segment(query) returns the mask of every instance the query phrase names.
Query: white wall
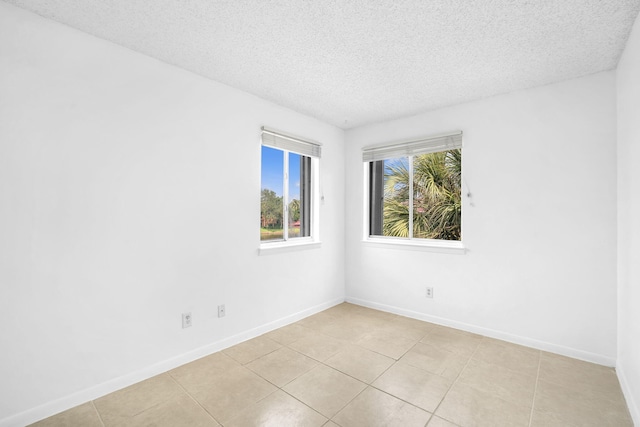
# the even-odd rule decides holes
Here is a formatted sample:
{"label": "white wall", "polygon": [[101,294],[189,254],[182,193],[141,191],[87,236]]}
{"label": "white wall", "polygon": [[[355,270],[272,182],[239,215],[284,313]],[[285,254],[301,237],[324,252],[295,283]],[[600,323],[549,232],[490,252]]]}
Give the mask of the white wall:
{"label": "white wall", "polygon": [[[347,247],[346,288],[348,300],[509,340],[613,366],[616,355],[616,216],[615,73],[607,72],[588,77],[495,97],[402,119],[346,131],[347,227]],[[463,241],[469,252],[463,255],[386,248],[363,243],[363,174],[361,151],[363,146],[410,139],[457,130],[463,130],[463,175],[473,196],[473,208],[466,199],[463,209]],[[434,286],[434,299],[425,298],[425,286]]]}
{"label": "white wall", "polygon": [[640,77],[640,15],[636,21],[617,70],[618,157],[618,349],[618,360],[617,371],[631,412],[636,424],[640,426],[640,219]]}
{"label": "white wall", "polygon": [[[344,299],[344,174],[342,130],[13,7],[0,2],[0,425],[18,425],[33,421],[328,306]],[[320,208],[322,248],[259,256],[260,128],[263,124],[322,142],[321,186],[326,200]],[[192,311],[193,327],[181,330],[181,312]],[[226,303],[227,317],[218,320],[216,305]]]}

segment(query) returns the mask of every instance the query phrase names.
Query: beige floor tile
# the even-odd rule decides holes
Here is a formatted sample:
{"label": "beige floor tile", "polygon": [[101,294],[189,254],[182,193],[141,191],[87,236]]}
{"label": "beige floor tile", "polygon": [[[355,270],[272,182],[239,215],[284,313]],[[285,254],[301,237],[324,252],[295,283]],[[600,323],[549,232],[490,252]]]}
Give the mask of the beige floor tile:
{"label": "beige floor tile", "polygon": [[331,368],[323,365],[319,365],[290,383],[282,389],[328,418],[332,417],[345,406],[367,386],[365,384]]}
{"label": "beige floor tile", "polygon": [[372,382],[393,364],[395,360],[388,357],[357,346],[349,346],[325,361],[326,364],[342,372],[368,384]]}
{"label": "beige floor tile", "polygon": [[431,329],[431,324],[418,320],[400,316],[398,316],[387,324],[387,329],[391,330],[403,337],[413,340],[418,341],[424,337]]}
{"label": "beige floor tile", "polygon": [[538,350],[502,341],[489,338],[484,338],[473,355],[474,359],[502,366],[515,371],[530,375],[536,376],[541,352]]}
{"label": "beige floor tile", "polygon": [[417,341],[403,337],[387,330],[382,330],[378,329],[371,332],[361,339],[357,341],[357,344],[365,348],[392,358],[396,360],[400,358],[415,345]]}
{"label": "beige floor tile", "polygon": [[532,413],[530,427],[578,427],[578,424],[570,424],[554,417],[553,414],[544,413],[534,410]]}
{"label": "beige floor tile", "polygon": [[333,315],[348,315],[357,314],[361,307],[347,302],[343,302],[332,307],[324,311]]}
{"label": "beige floor tile", "polygon": [[405,354],[400,360],[410,365],[444,377],[453,380],[460,374],[470,358],[456,354],[444,349],[432,346],[425,343],[417,343],[414,347]]}
{"label": "beige floor tile", "polygon": [[303,319],[294,324],[305,327],[310,329],[317,330],[321,329],[325,325],[332,322],[336,321],[337,317],[326,311],[321,312]]}
{"label": "beige floor tile", "polygon": [[396,397],[430,412],[434,411],[444,396],[451,385],[452,381],[409,365],[398,362],[378,378],[372,385]]}
{"label": "beige floor tile", "polygon": [[358,306],[357,310],[357,314],[364,317],[371,319],[376,319],[386,321],[391,321],[398,317],[398,316],[392,313],[387,312],[373,309],[366,307]]}
{"label": "beige floor tile", "polygon": [[472,359],[460,375],[458,382],[472,387],[476,389],[493,395],[509,402],[530,408],[533,403],[534,393],[536,385],[536,376],[521,373],[496,365],[477,360]]}
{"label": "beige floor tile", "polygon": [[463,331],[458,330],[451,328],[435,325],[420,342],[429,344],[435,347],[441,348],[463,356],[467,356],[468,357],[472,355],[482,340],[482,336]]}
{"label": "beige floor tile", "polygon": [[457,425],[443,419],[436,416],[433,416],[427,425],[427,427],[458,427]]}
{"label": "beige floor tile", "polygon": [[509,427],[528,426],[531,412],[530,407],[510,403],[491,394],[480,391],[464,384],[456,383],[451,389],[436,412],[436,415],[461,426],[488,427]]}
{"label": "beige floor tile", "polygon": [[542,425],[541,419],[554,420],[570,425],[589,426],[633,426],[623,398],[610,400],[605,394],[586,389],[582,391],[547,382],[539,379],[537,387],[534,406],[535,411],[539,413],[537,423]]}
{"label": "beige floor tile", "polygon": [[423,410],[376,389],[369,387],[360,394],[333,418],[335,422],[344,427],[374,427],[378,426],[383,427],[409,427],[414,426],[419,427],[423,427],[430,418],[431,414]]}
{"label": "beige floor tile", "polygon": [[[531,417],[531,427],[611,426],[629,427],[633,425],[614,369],[564,357],[446,327],[345,303],[234,347],[191,362],[171,371],[38,422],[35,426],[188,426],[241,425],[323,425],[327,427],[344,427],[348,425],[411,425],[414,419],[421,426],[422,415],[435,411],[427,423],[429,427],[511,426],[528,425]],[[533,399],[531,391],[535,376],[539,376]],[[333,416],[335,422],[325,419]]]}
{"label": "beige floor tile", "polygon": [[88,402],[70,409],[40,421],[30,425],[33,427],[74,427],[78,426],[95,427],[104,427],[92,402]]}
{"label": "beige floor tile", "polygon": [[225,427],[253,427],[257,426],[266,427],[317,427],[322,426],[329,420],[294,398],[282,391],[277,391],[241,412],[240,415],[225,423]]}
{"label": "beige floor tile", "polygon": [[297,324],[291,324],[284,327],[277,329],[266,334],[264,336],[269,338],[277,342],[282,345],[287,345],[303,337],[315,334],[316,332],[308,328],[301,326]]}
{"label": "beige floor tile", "polygon": [[318,362],[291,349],[283,347],[249,363],[246,367],[280,388],[317,365]]}
{"label": "beige floor tile", "polygon": [[317,332],[315,335],[302,338],[290,344],[289,347],[305,355],[321,362],[336,354],[349,344],[343,341]]}
{"label": "beige floor tile", "polygon": [[417,319],[412,318],[403,316],[396,316],[390,323],[394,325],[399,325],[407,328],[418,329],[424,330],[425,332],[429,331],[433,329],[435,325],[429,322],[424,321]]}
{"label": "beige floor tile", "polygon": [[189,396],[185,393],[170,400],[162,403],[151,408],[118,425],[125,427],[146,427],[150,426],[159,427],[215,427],[220,425],[201,407]]}
{"label": "beige floor tile", "polygon": [[245,364],[274,351],[282,347],[282,345],[267,337],[263,336],[259,336],[231,347],[224,350],[224,353],[240,363]]}
{"label": "beige floor tile", "polygon": [[167,374],[162,374],[115,392],[109,394],[94,401],[94,403],[106,427],[124,424],[138,414],[155,406],[184,395],[183,389]]}
{"label": "beige floor tile", "polygon": [[180,384],[190,392],[201,390],[205,390],[215,385],[214,382],[217,376],[242,366],[237,362],[222,352],[218,352],[179,367],[168,373]]}
{"label": "beige floor tile", "polygon": [[317,330],[328,336],[353,343],[366,336],[372,329],[370,322],[358,315],[354,315],[348,318],[339,318],[320,326]]}
{"label": "beige floor tile", "polygon": [[544,352],[541,353],[539,379],[579,391],[591,390],[605,394],[609,394],[616,399],[621,395],[618,379],[613,368],[607,367],[562,356]]}
{"label": "beige floor tile", "polygon": [[193,397],[219,422],[224,424],[241,411],[277,390],[277,388],[259,376],[243,366],[239,366],[228,371],[209,376],[206,382],[196,384],[195,386],[185,385],[185,389]]}

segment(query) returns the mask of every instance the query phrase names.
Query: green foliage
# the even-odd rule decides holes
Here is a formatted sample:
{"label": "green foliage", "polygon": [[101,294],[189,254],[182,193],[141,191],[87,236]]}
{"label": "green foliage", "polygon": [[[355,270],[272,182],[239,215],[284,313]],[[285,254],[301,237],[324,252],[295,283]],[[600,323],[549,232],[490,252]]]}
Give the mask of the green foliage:
{"label": "green foliage", "polygon": [[[461,149],[432,153],[415,156],[413,160],[413,237],[420,238],[452,240],[460,240],[461,232]],[[399,161],[385,165],[385,183],[383,221],[383,236],[409,237],[409,168],[407,162]]]}
{"label": "green foliage", "polygon": [[283,206],[282,197],[277,196],[275,192],[266,188],[261,191],[261,228],[282,228],[283,218]]}
{"label": "green foliage", "polygon": [[293,199],[289,204],[289,216],[291,221],[294,222],[298,221],[300,218],[300,201],[297,199]]}

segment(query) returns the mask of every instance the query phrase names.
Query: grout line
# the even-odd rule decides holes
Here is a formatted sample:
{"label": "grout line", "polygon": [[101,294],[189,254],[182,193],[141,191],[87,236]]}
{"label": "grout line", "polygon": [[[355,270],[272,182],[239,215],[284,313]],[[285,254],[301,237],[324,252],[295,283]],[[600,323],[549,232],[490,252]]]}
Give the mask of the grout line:
{"label": "grout line", "polygon": [[300,400],[300,399],[284,390],[285,389],[281,388],[279,390],[291,397],[295,400],[299,402],[313,411],[317,413],[323,417],[327,419],[327,421],[322,425],[324,425],[331,421],[331,418],[328,417],[306,403]]}
{"label": "grout line", "polygon": [[106,427],[106,425],[102,417],[102,416],[95,405],[95,404],[94,400],[92,400],[90,401],[94,410],[98,416],[99,420],[101,423],[103,427]]}
{"label": "grout line", "polygon": [[[441,405],[453,387],[458,381],[463,372],[464,372],[475,355],[480,346],[481,342],[486,338],[483,336],[481,341],[478,344],[471,355],[469,357],[465,365],[461,371],[458,374],[449,387],[436,407],[433,412],[432,416],[429,421],[433,418]],[[449,420],[448,421],[453,422]]]}
{"label": "grout line", "polygon": [[167,371],[167,375],[184,391],[186,395],[190,398],[216,422],[222,426],[223,424],[217,419],[203,406],[200,403],[195,397],[191,395],[187,389],[168,372]]}
{"label": "grout line", "polygon": [[531,427],[534,412],[535,402],[537,391],[540,371],[542,355],[541,351],[538,351],[538,366],[536,376],[536,380],[535,384],[533,397],[532,401],[531,408],[529,423],[529,427]]}

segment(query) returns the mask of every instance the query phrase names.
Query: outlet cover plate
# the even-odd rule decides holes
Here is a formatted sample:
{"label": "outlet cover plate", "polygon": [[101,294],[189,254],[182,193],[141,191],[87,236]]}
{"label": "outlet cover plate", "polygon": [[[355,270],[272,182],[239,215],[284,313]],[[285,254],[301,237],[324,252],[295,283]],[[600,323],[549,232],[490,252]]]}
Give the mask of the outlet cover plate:
{"label": "outlet cover plate", "polygon": [[183,313],[182,316],[182,328],[187,328],[192,326],[192,316],[190,312],[188,313]]}

